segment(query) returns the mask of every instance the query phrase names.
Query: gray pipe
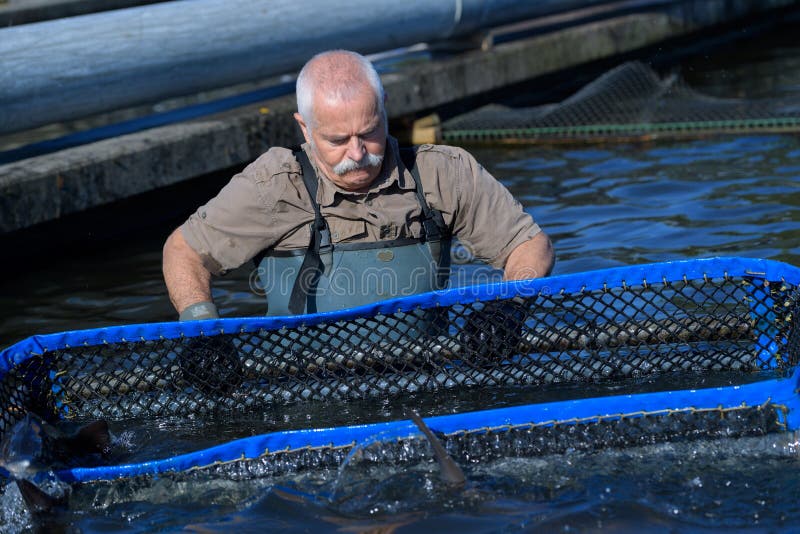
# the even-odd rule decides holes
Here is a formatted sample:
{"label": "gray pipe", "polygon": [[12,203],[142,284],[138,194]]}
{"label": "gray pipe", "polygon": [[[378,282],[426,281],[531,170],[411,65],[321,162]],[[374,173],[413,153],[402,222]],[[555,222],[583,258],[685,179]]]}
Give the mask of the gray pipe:
{"label": "gray pipe", "polygon": [[315,53],[329,48],[345,48],[370,53],[431,41],[463,36],[485,28],[603,2],[586,0],[223,0],[182,0],[0,29],[0,135],[129,106],[217,88],[295,70]]}

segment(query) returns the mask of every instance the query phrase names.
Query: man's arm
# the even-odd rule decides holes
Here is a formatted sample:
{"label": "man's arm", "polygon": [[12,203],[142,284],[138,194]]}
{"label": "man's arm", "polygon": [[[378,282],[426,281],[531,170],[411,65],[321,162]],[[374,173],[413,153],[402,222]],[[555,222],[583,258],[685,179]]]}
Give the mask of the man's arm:
{"label": "man's arm", "polygon": [[[163,272],[170,299],[180,315],[180,321],[210,319],[219,317],[216,308],[211,300],[210,287],[211,274],[203,264],[200,255],[186,242],[179,227],[166,240],[163,250]],[[181,378],[207,395],[227,394],[236,389],[243,380],[244,372],[237,349],[230,338],[223,336],[212,336],[208,337],[189,337],[183,344],[182,350],[177,351],[177,361]]]}
{"label": "man's arm", "polygon": [[[488,358],[499,360],[504,360],[520,352],[520,343],[527,328],[526,323],[531,312],[530,305],[525,299],[514,298],[500,300],[491,300],[483,303],[468,315],[458,335],[463,352],[467,359],[484,360]],[[517,280],[544,277],[550,274],[554,264],[554,252],[549,238],[542,230],[531,238],[515,247],[506,261],[504,280]]]}
{"label": "man's arm", "polygon": [[[210,287],[211,274],[203,264],[200,255],[186,243],[180,229],[176,229],[169,237],[165,243],[163,250],[163,273],[171,302],[183,319],[212,317],[216,312],[212,302]],[[213,309],[212,315],[192,317],[184,317],[184,313],[191,306],[205,303],[209,305],[205,308]],[[196,307],[198,314],[201,310]]]}
{"label": "man's arm", "polygon": [[520,280],[548,276],[552,270],[555,260],[554,252],[550,238],[541,230],[532,238],[517,246],[510,254],[505,264],[504,275],[504,280]]}

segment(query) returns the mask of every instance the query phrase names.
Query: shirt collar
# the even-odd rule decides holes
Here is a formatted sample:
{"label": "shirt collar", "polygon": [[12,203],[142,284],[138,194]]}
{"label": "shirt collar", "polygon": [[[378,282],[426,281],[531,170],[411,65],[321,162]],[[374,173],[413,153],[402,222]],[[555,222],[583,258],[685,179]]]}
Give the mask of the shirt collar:
{"label": "shirt collar", "polygon": [[320,206],[330,206],[334,203],[337,194],[349,197],[355,197],[383,190],[396,183],[403,190],[415,189],[414,181],[407,170],[400,174],[400,168],[405,166],[400,163],[398,143],[395,138],[387,135],[387,140],[382,169],[371,185],[367,193],[355,193],[344,190],[335,184],[318,168],[311,149],[308,143],[303,144],[302,148],[306,153],[318,177],[318,185],[317,201]]}

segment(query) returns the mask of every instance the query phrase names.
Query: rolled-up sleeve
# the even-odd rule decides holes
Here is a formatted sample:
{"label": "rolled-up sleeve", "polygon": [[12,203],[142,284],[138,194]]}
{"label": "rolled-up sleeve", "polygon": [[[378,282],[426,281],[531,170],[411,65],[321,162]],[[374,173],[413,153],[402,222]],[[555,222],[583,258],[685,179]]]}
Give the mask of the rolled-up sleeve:
{"label": "rolled-up sleeve", "polygon": [[[217,275],[238,267],[275,242],[277,236],[273,235],[271,221],[274,211],[270,206],[271,198],[265,198],[265,189],[281,187],[278,177],[263,178],[257,173],[246,171],[234,176],[218,195],[197,210],[180,228],[185,240],[201,257],[205,267],[213,274]],[[272,184],[264,184],[270,180]]]}
{"label": "rolled-up sleeve", "polygon": [[456,168],[451,171],[455,186],[457,207],[454,213],[453,224],[454,233],[463,244],[470,249],[476,258],[498,268],[503,268],[510,254],[516,247],[529,240],[541,231],[538,225],[506,188],[478,163],[472,155],[462,149],[454,149],[458,159]]}

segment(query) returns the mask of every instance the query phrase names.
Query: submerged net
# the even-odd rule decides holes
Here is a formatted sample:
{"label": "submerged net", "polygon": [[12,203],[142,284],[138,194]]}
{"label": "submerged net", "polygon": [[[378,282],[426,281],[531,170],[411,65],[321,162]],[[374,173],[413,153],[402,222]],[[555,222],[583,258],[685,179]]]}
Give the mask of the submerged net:
{"label": "submerged net", "polygon": [[[569,451],[589,452],[603,449],[652,445],[665,442],[682,442],[694,440],[761,436],[786,430],[785,406],[766,403],[759,406],[740,406],[725,408],[666,410],[512,425],[486,426],[439,434],[439,439],[453,459],[463,464],[488,461],[506,457],[529,457],[562,454]],[[262,454],[251,458],[239,457],[226,462],[213,462],[173,473],[175,479],[218,477],[244,480],[269,476],[279,476],[324,468],[335,469],[346,462],[352,465],[354,456],[358,463],[405,466],[421,462],[431,457],[430,445],[422,436],[417,435],[364,443],[329,444],[274,451],[267,450]]]}
{"label": "submerged net", "polygon": [[664,138],[703,135],[708,133],[793,132],[800,130],[800,100],[791,97],[762,99],[737,99],[712,97],[693,90],[677,74],[661,79],[650,67],[638,62],[627,62],[609,71],[561,103],[524,108],[514,108],[493,104],[442,123],[442,135],[445,142],[518,142],[616,139],[621,138]]}
{"label": "submerged net", "polygon": [[[763,260],[712,259],[613,269],[529,281],[460,288],[388,301],[341,312],[286,318],[251,318],[130,326],[35,337],[4,350],[1,363],[7,369],[0,379],[0,437],[30,410],[49,420],[122,420],[139,417],[189,416],[249,412],[308,400],[346,402],[367,399],[389,399],[412,393],[587,383],[635,383],[645,377],[667,377],[676,373],[723,373],[731,386],[784,376],[796,367],[800,353],[800,331],[793,320],[800,309],[799,276],[795,267]],[[457,455],[468,457],[519,448],[530,453],[557,452],[568,442],[617,446],[687,436],[747,435],[785,430],[789,406],[766,393],[719,407],[714,393],[709,406],[671,405],[676,397],[663,394],[645,407],[632,400],[618,411],[609,412],[611,404],[599,398],[581,417],[560,414],[561,421],[525,414],[521,422],[462,420],[448,432],[448,443]],[[296,467],[335,464],[355,446],[346,434],[342,441],[315,445],[300,435],[280,443],[288,456],[278,456],[265,445],[227,452],[231,474],[243,470],[280,472],[281,462]],[[177,469],[197,469],[209,464],[208,455]]]}

